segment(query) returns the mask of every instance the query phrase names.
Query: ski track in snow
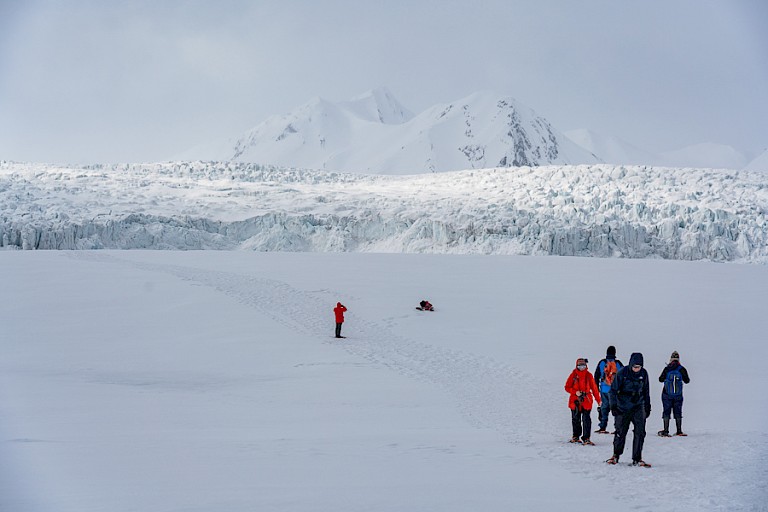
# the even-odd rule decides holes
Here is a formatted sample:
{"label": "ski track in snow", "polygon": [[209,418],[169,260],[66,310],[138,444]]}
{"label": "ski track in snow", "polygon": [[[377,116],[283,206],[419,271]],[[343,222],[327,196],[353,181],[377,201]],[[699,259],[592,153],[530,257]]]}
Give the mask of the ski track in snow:
{"label": "ski track in snow", "polygon": [[[609,489],[623,501],[645,504],[633,508],[640,510],[766,511],[764,487],[768,474],[762,455],[768,455],[768,434],[757,432],[751,434],[701,431],[686,438],[657,438],[655,426],[660,423],[658,403],[648,423],[643,457],[655,466],[651,469],[629,467],[633,434],[630,429],[621,463],[616,467],[603,463],[612,453],[613,436],[593,434],[594,447],[569,444],[570,418],[562,383],[541,381],[511,365],[469,353],[446,349],[400,336],[392,332],[388,327],[348,313],[344,331],[351,336],[340,342],[332,337],[333,323],[328,296],[344,297],[343,293],[327,290],[303,291],[277,280],[242,274],[171,265],[143,263],[92,252],[65,253],[69,258],[130,266],[141,271],[166,273],[186,281],[209,287],[265,315],[281,325],[340,348],[349,353],[413,379],[442,387],[455,402],[458,409],[474,427],[495,430],[506,442],[533,450],[536,456],[556,461],[566,470],[592,480],[603,489]],[[597,428],[597,410],[592,410],[593,430]],[[680,497],[685,497],[685,506],[681,508]]]}

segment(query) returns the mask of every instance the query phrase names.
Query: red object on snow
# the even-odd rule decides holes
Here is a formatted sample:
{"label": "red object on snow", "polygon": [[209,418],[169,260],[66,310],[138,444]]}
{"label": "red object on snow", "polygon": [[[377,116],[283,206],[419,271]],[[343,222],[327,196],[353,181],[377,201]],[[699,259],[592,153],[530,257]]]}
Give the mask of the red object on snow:
{"label": "red object on snow", "polygon": [[334,309],[336,323],[343,323],[344,321],[344,313],[348,309],[344,306],[343,306],[339,301]]}

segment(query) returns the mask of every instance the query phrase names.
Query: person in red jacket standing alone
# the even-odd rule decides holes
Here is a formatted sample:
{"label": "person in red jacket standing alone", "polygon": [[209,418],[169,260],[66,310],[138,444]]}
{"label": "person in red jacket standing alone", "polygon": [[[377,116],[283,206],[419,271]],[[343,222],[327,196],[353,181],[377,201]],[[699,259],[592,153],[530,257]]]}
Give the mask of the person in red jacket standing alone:
{"label": "person in red jacket standing alone", "polygon": [[344,313],[348,309],[338,301],[337,304],[333,311],[334,311],[335,315],[336,326],[335,337],[338,338],[346,338],[343,336],[341,336],[341,328],[344,321]]}
{"label": "person in red jacket standing alone", "polygon": [[591,410],[594,397],[599,406],[601,402],[601,397],[594,379],[588,370],[586,358],[579,358],[576,362],[576,368],[572,371],[565,384],[565,389],[570,395],[568,405],[571,410],[573,434],[570,443],[576,443],[581,441],[584,445],[595,445],[590,439],[591,425]]}

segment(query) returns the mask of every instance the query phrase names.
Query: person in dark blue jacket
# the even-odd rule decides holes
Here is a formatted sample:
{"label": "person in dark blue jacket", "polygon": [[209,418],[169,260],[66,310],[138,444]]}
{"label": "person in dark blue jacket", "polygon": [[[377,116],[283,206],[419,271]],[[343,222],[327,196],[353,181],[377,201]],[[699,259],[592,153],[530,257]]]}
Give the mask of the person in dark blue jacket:
{"label": "person in dark blue jacket", "polygon": [[658,435],[662,437],[671,437],[669,433],[670,413],[674,413],[677,431],[675,435],[680,436],[686,436],[682,429],[683,383],[688,384],[690,381],[689,375],[686,368],[681,365],[679,361],[679,353],[675,350],[671,355],[670,362],[664,369],[658,380],[664,384],[662,394],[663,414],[662,412],[663,426],[663,430],[659,431]]}
{"label": "person in dark blue jacket", "polygon": [[651,467],[642,460],[642,452],[646,431],[645,425],[651,411],[648,373],[643,367],[643,355],[639,353],[632,353],[628,365],[618,372],[612,383],[609,395],[611,411],[615,417],[616,425],[613,454],[606,462],[610,464],[617,464],[620,457],[623,453],[626,439],[630,425],[633,425],[633,434],[632,465]]}

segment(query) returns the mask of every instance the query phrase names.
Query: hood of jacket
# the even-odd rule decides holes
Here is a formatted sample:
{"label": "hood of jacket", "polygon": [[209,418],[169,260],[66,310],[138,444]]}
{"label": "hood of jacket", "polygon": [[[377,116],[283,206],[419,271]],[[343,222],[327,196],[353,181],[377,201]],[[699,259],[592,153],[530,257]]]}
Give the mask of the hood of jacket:
{"label": "hood of jacket", "polygon": [[636,372],[631,368],[636,364],[644,366],[644,361],[642,353],[632,353],[629,362],[628,367],[629,371],[628,373],[631,377],[635,377],[640,375],[643,371]]}
{"label": "hood of jacket", "polygon": [[629,366],[634,366],[632,365],[638,364],[642,366],[644,366],[644,362],[642,353],[632,353],[629,362]]}

